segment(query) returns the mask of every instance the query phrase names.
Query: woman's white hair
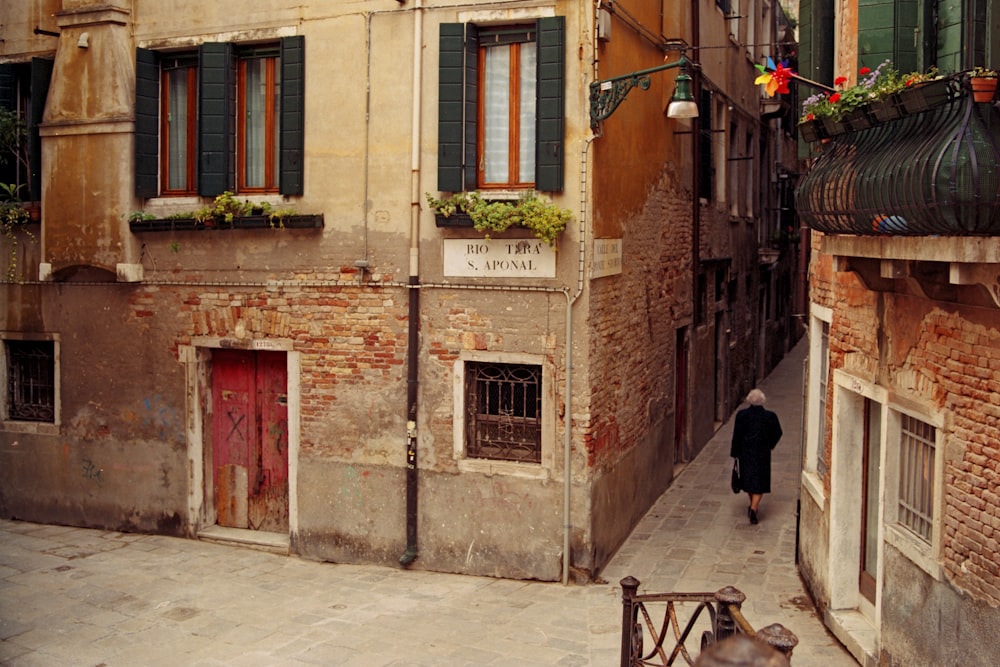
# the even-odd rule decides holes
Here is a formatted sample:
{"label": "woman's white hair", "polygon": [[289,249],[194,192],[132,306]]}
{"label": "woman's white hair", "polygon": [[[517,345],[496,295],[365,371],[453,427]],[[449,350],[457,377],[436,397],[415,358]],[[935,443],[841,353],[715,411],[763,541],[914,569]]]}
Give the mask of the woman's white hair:
{"label": "woman's white hair", "polygon": [[766,400],[765,394],[759,389],[755,388],[750,391],[747,396],[747,400],[750,405],[760,406],[764,404]]}

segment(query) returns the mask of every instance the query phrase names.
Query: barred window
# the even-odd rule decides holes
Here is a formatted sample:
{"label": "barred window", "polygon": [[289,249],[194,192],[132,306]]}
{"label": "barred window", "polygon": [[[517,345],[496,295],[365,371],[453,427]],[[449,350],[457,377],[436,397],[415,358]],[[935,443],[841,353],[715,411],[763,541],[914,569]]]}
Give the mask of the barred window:
{"label": "barred window", "polygon": [[898,523],[929,543],[932,539],[934,496],[933,490],[935,457],[935,428],[915,418],[901,414],[899,496]]}
{"label": "barred window", "polygon": [[541,367],[533,365],[467,362],[465,394],[467,457],[533,463],[541,463]]}
{"label": "barred window", "polygon": [[9,419],[13,420],[51,423],[55,421],[55,364],[54,345],[53,341],[37,340],[7,340],[5,344],[8,376],[8,406],[7,415]]}

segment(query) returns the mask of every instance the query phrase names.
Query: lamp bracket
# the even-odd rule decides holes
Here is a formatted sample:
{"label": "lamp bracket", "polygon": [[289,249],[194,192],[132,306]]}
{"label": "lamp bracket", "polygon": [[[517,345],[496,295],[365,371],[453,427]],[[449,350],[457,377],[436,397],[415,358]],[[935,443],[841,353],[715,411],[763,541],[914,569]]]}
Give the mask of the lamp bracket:
{"label": "lamp bracket", "polygon": [[590,83],[590,105],[591,129],[596,128],[601,121],[609,117],[618,107],[633,88],[637,87],[647,91],[651,86],[650,75],[661,71],[676,68],[684,70],[692,64],[682,52],[680,59],[654,67]]}

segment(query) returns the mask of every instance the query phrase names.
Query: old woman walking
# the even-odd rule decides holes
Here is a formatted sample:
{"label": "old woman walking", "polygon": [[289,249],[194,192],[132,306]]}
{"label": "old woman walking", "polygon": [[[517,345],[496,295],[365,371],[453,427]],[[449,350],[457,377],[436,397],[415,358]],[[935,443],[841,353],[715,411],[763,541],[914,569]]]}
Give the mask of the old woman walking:
{"label": "old woman walking", "polygon": [[748,516],[751,524],[758,524],[757,513],[763,494],[770,493],[771,467],[771,452],[783,434],[778,417],[775,413],[762,407],[766,399],[762,390],[754,388],[747,396],[748,407],[738,411],[735,417],[731,452],[731,456],[739,460],[740,488],[749,494]]}

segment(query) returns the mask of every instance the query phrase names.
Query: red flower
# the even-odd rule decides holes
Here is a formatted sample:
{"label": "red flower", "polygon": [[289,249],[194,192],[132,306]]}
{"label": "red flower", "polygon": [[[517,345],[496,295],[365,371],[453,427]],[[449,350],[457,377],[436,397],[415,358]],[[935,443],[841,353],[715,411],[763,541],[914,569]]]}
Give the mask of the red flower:
{"label": "red flower", "polygon": [[841,77],[837,77],[834,81],[834,86],[839,86],[843,85],[847,82],[847,78],[843,76],[839,76]]}
{"label": "red flower", "polygon": [[807,121],[811,121],[815,119],[815,115],[812,113],[808,113],[805,118],[806,118]]}
{"label": "red flower", "polygon": [[860,69],[859,73],[862,77],[871,73],[871,69],[867,67],[864,67]]}
{"label": "red flower", "polygon": [[841,97],[840,93],[839,92],[831,95],[829,99],[830,103],[836,104],[836,103],[840,101]]}

